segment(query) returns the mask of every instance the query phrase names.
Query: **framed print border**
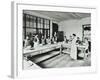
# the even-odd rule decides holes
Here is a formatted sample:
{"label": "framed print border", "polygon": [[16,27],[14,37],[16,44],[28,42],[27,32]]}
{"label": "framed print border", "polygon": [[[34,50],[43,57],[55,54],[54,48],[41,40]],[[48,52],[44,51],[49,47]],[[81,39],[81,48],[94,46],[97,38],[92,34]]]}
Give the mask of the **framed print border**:
{"label": "framed print border", "polygon": [[29,10],[38,10],[49,11],[53,11],[68,12],[66,11],[71,12],[82,12],[86,13],[87,12],[91,13],[91,22],[92,30],[91,32],[92,36],[91,34],[92,42],[92,53],[96,53],[95,45],[96,40],[94,39],[96,30],[95,31],[96,23],[96,8],[79,7],[69,6],[61,6],[51,5],[47,5],[31,4],[30,2],[30,4],[18,2],[12,2],[11,9],[12,7],[11,14],[12,18],[10,19],[12,19],[11,23],[12,33],[11,37],[12,35],[12,48],[11,52],[12,50],[11,56],[12,60],[11,58],[11,75],[13,78],[22,77],[42,76],[48,76],[63,75],[75,73],[81,73],[92,72],[96,72],[96,54],[95,55],[93,54],[91,55],[92,65],[89,67],[81,67],[69,68],[57,69],[59,68],[53,69],[37,69],[33,71],[34,70],[23,70],[22,67],[22,50],[23,52],[22,47],[22,22],[23,24],[22,19],[22,11],[26,9]]}

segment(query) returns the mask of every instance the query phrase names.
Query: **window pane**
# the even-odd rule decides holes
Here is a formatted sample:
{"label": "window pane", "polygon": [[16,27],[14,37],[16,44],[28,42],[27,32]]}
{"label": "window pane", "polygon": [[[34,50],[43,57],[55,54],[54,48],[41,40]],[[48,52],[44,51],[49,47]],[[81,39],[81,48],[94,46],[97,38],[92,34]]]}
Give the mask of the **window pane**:
{"label": "window pane", "polygon": [[33,22],[36,22],[36,17],[33,17]]}
{"label": "window pane", "polygon": [[26,32],[36,33],[36,29],[26,28]]}
{"label": "window pane", "polygon": [[44,28],[47,29],[47,25],[44,25]]}
{"label": "window pane", "polygon": [[26,21],[26,27],[29,27],[29,21]]}
{"label": "window pane", "polygon": [[33,27],[32,20],[30,23],[30,27]]}
{"label": "window pane", "polygon": [[41,22],[41,28],[43,28],[43,24]]}
{"label": "window pane", "polygon": [[33,27],[36,28],[36,23],[33,23]]}
{"label": "window pane", "polygon": [[32,19],[33,17],[32,22],[32,27],[34,27],[35,29],[36,25],[36,17],[33,16]]}
{"label": "window pane", "polygon": [[41,23],[41,19],[39,17],[38,19],[38,23]]}
{"label": "window pane", "polygon": [[49,25],[47,25],[47,29],[49,29]]}
{"label": "window pane", "polygon": [[26,27],[29,27],[29,15],[26,15]]}
{"label": "window pane", "polygon": [[46,24],[46,20],[44,18],[44,24]]}
{"label": "window pane", "polygon": [[33,18],[34,17],[30,16],[30,27],[34,27],[32,25]]}
{"label": "window pane", "polygon": [[49,24],[49,20],[47,20],[46,23]]}
{"label": "window pane", "polygon": [[41,28],[41,24],[39,22],[38,24],[38,28]]}
{"label": "window pane", "polygon": [[43,24],[43,19],[41,19],[41,24]]}

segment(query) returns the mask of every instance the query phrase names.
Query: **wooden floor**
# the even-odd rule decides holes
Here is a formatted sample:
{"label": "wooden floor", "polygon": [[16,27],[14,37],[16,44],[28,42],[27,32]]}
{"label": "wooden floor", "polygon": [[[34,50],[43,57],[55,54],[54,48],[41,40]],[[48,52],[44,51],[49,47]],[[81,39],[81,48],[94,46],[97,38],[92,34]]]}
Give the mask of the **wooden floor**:
{"label": "wooden floor", "polygon": [[69,54],[60,54],[59,51],[55,51],[51,52],[44,54],[31,57],[31,59],[30,60],[42,68],[58,68],[69,67],[73,67],[86,66],[91,66],[91,56],[90,55],[84,60],[73,60],[70,56]]}

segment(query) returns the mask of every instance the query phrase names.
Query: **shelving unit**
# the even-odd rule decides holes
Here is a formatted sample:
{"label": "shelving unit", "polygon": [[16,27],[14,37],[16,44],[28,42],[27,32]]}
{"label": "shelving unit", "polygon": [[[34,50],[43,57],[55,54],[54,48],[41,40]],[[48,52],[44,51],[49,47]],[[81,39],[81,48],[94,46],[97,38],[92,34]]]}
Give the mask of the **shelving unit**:
{"label": "shelving unit", "polygon": [[83,30],[83,39],[86,38],[89,40],[87,41],[91,41],[91,24],[84,24],[83,26],[82,24]]}
{"label": "shelving unit", "polygon": [[91,24],[86,24],[82,25],[83,27],[83,41],[85,37],[86,39],[87,37],[89,44],[89,52],[91,52]]}

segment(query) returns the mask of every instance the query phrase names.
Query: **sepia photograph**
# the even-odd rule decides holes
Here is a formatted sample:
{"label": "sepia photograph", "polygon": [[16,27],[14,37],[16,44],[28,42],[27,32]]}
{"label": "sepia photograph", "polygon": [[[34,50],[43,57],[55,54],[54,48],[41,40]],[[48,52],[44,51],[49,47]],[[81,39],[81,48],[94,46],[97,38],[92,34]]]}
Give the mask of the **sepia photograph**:
{"label": "sepia photograph", "polygon": [[24,9],[22,12],[22,45],[23,43],[22,50],[22,68],[25,70],[43,69],[48,68],[46,69],[53,68],[57,68],[61,69],[62,68],[77,67],[86,67],[91,66],[91,13],[81,12],[70,12],[52,11],[34,10],[30,10]]}

